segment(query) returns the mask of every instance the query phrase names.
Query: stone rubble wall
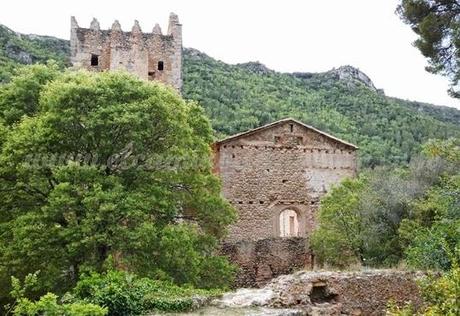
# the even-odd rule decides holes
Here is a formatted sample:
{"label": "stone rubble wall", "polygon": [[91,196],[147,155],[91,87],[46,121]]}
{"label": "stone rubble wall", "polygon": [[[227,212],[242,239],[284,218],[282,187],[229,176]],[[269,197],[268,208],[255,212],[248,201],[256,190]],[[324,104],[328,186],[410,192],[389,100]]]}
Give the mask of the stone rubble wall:
{"label": "stone rubble wall", "polygon": [[309,247],[307,238],[293,237],[291,238],[273,238],[254,241],[247,240],[234,243],[227,243],[223,244],[221,252],[229,258],[231,262],[237,265],[239,269],[236,280],[234,284],[235,288],[242,287],[246,288],[261,287],[277,276],[292,273],[295,271],[312,267],[312,255]]}
{"label": "stone rubble wall", "polygon": [[393,300],[398,306],[403,306],[410,301],[417,310],[422,306],[423,300],[416,280],[423,277],[422,273],[386,270],[368,270],[370,271],[346,272],[324,272],[304,271],[289,275],[282,276],[274,280],[265,287],[274,291],[273,297],[268,305],[272,307],[300,307],[310,315],[385,315],[386,308],[389,301]]}
{"label": "stone rubble wall", "polygon": [[[307,315],[314,316],[325,315],[332,316],[355,315],[385,316],[387,304],[391,300],[401,307],[410,301],[417,311],[423,306],[423,300],[416,281],[426,275],[416,272],[385,270],[365,270],[367,271],[345,272],[301,271],[288,275],[280,276],[261,288],[253,289],[239,289],[234,292],[225,293],[222,297],[212,302],[221,308],[259,306],[265,308],[271,308],[274,313],[269,315]],[[293,311],[286,314],[286,310]]]}

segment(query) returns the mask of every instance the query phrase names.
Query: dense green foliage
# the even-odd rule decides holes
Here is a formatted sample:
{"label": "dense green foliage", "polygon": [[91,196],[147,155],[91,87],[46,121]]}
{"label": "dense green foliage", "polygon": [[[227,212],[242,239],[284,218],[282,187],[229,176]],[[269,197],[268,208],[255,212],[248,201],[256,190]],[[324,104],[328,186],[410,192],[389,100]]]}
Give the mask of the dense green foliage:
{"label": "dense green foliage", "polygon": [[402,0],[397,10],[403,21],[411,27],[418,37],[414,44],[428,60],[430,66],[425,69],[433,73],[439,73],[449,78],[451,82],[451,89],[449,90],[452,95],[458,98],[460,97],[460,93],[458,84],[460,79],[460,26],[459,22],[460,14],[460,3],[456,0]]}
{"label": "dense green foliage", "polygon": [[460,227],[460,190],[459,173],[460,167],[458,138],[442,142],[431,142],[425,146],[426,155],[412,161],[408,167],[394,170],[383,168],[362,174],[356,179],[346,180],[330,192],[322,201],[319,216],[319,227],[312,235],[312,245],[321,263],[342,267],[354,263],[373,266],[393,266],[404,258],[409,265],[418,268],[447,270],[453,265],[449,253],[460,246],[460,237],[458,227]]}
{"label": "dense green foliage", "polygon": [[419,311],[416,311],[411,304],[403,307],[398,307],[394,302],[390,302],[389,310],[387,312],[387,316],[455,316],[460,315],[460,267],[456,264],[452,269],[440,277],[438,276],[431,276],[419,282],[426,306]]}
{"label": "dense green foliage", "polygon": [[455,250],[460,248],[460,139],[440,143],[432,142],[426,146],[427,155],[440,156],[451,163],[457,171],[453,174],[444,174],[438,183],[430,188],[421,198],[413,201],[410,216],[402,220],[399,230],[399,237],[405,250],[406,260],[413,267],[425,269],[448,270],[452,265],[454,260],[458,260],[455,256]]}
{"label": "dense green foliage", "polygon": [[189,287],[181,287],[165,282],[144,278],[140,278],[135,275],[119,271],[110,271],[104,274],[93,273],[87,276],[83,276],[76,286],[72,293],[75,299],[93,303],[108,308],[108,315],[140,315],[152,310],[165,311],[185,311],[196,307],[196,298],[199,297],[203,301],[208,297],[216,296],[220,292],[216,291],[200,290]]}
{"label": "dense green foliage", "polygon": [[209,145],[212,140],[211,126],[196,103],[183,101],[175,92],[160,85],[142,81],[121,73],[92,74],[85,72],[56,73],[54,66],[32,66],[29,71],[23,72],[1,88],[0,95],[15,95],[10,109],[3,107],[0,111],[1,130],[0,173],[0,282],[0,298],[4,301],[9,291],[9,279],[11,275],[21,278],[40,269],[38,295],[51,291],[59,295],[75,285],[81,273],[85,271],[104,271],[107,258],[113,258],[116,266],[123,267],[140,275],[167,280],[180,284],[186,283],[201,287],[226,287],[233,275],[233,269],[225,259],[215,254],[219,238],[225,234],[225,228],[234,218],[233,208],[221,198],[219,181],[211,172],[210,150]]}
{"label": "dense green foliage", "polygon": [[[441,109],[433,110],[428,106],[387,97],[359,83],[350,85],[337,79],[329,73],[319,74],[287,74],[270,71],[259,64],[229,65],[215,60],[194,50],[186,50],[184,62],[184,86],[183,93],[186,98],[195,100],[204,106],[218,135],[226,135],[239,132],[286,117],[293,117],[360,146],[360,160],[363,167],[371,167],[384,164],[405,164],[419,152],[421,144],[432,138],[445,139],[452,136],[458,136],[460,131],[459,116],[453,121],[454,115],[449,115],[449,119],[444,120]],[[460,111],[452,109],[454,114]]]}
{"label": "dense green foliage", "polygon": [[50,63],[49,66],[41,65],[39,64],[21,68],[18,69],[16,75],[11,83],[3,85],[0,90],[0,110],[2,119],[5,124],[10,125],[14,123],[19,122],[24,115],[31,116],[39,111],[39,95],[47,83],[57,77],[60,73],[58,68],[54,63]]}
{"label": "dense green foliage", "polygon": [[82,301],[78,301],[67,303],[62,303],[58,302],[58,298],[55,294],[49,293],[43,296],[37,301],[33,301],[27,298],[27,292],[38,285],[37,273],[26,275],[23,285],[17,278],[12,277],[12,284],[11,297],[15,300],[13,304],[7,307],[6,312],[8,315],[23,316],[39,316],[43,315],[52,316],[60,316],[64,315],[69,316],[102,316],[107,315],[108,310],[105,306],[104,308],[94,304]]}
{"label": "dense green foliage", "polygon": [[357,258],[363,262],[363,242],[361,234],[363,227],[362,215],[359,208],[360,197],[367,183],[366,179],[362,178],[357,180],[345,179],[340,186],[336,188],[322,200],[321,211],[319,215],[320,228],[316,230],[312,237],[311,244],[320,263],[335,266],[344,267],[354,264]]}
{"label": "dense green foliage", "polygon": [[[430,278],[421,283],[422,291],[426,302],[428,306],[424,314],[428,316],[442,315],[451,316],[460,315],[460,267],[456,263],[451,269],[440,278],[434,277],[435,278]],[[457,258],[460,257],[460,253],[457,253]]]}

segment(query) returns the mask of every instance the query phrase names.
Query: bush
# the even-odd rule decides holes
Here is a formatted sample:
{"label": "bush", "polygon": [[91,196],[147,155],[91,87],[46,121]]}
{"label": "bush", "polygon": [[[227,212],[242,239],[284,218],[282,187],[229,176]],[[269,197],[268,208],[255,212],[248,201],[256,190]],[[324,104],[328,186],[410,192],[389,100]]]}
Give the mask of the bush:
{"label": "bush", "polygon": [[449,272],[445,274],[440,278],[431,278],[421,283],[422,290],[425,300],[429,305],[425,313],[427,315],[460,315],[460,267],[457,265],[452,268]]}
{"label": "bush", "polygon": [[[420,287],[427,307],[418,313],[415,313],[411,305],[401,308],[397,307],[394,303],[390,302],[387,315],[392,316],[420,315],[429,316],[445,315],[450,316],[460,315],[460,268],[456,259],[451,253],[452,266],[451,270],[445,273],[441,277],[437,276],[431,276],[419,282]],[[456,248],[457,256],[460,251],[460,248]]]}
{"label": "bush", "polygon": [[219,294],[219,291],[202,290],[189,287],[180,287],[168,282],[149,279],[147,278],[141,278],[127,272],[119,271],[110,271],[105,274],[92,273],[88,276],[82,278],[74,289],[73,294],[76,299],[83,300],[108,308],[108,315],[139,315],[146,312],[154,310],[165,311],[186,311],[192,309],[195,305],[195,301],[199,298],[205,299]]}
{"label": "bush", "polygon": [[66,304],[60,304],[58,301],[58,296],[52,293],[48,293],[44,296],[40,297],[38,301],[33,301],[25,297],[26,292],[36,286],[38,273],[26,275],[23,286],[17,278],[12,277],[12,287],[11,296],[15,299],[15,303],[11,307],[7,306],[6,310],[10,310],[13,315],[18,316],[37,316],[41,315],[52,316],[60,316],[64,315],[69,316],[102,316],[107,315],[108,309],[91,303],[78,301]]}
{"label": "bush", "polygon": [[319,263],[339,267],[344,267],[362,260],[363,254],[362,252],[363,242],[360,235],[363,230],[362,216],[359,208],[360,196],[367,183],[364,177],[359,179],[347,179],[342,182],[340,186],[334,187],[330,193],[322,200],[321,207],[319,214],[319,227],[313,232],[311,240],[313,250],[317,257]]}
{"label": "bush", "polygon": [[116,271],[111,271],[106,274],[93,273],[90,275],[82,278],[77,284],[73,291],[76,297],[80,299],[84,299],[99,305],[107,307],[109,311],[109,315],[139,315],[142,311],[141,301],[143,296],[143,291],[135,281],[134,277],[130,274]]}
{"label": "bush", "polygon": [[57,301],[58,297],[54,294],[48,293],[35,302],[33,302],[26,298],[23,298],[18,301],[13,311],[13,315],[20,316],[37,316],[41,315],[52,316],[60,316],[64,315],[69,316],[102,316],[107,315],[108,309],[91,303],[78,302],[67,304],[59,304]]}

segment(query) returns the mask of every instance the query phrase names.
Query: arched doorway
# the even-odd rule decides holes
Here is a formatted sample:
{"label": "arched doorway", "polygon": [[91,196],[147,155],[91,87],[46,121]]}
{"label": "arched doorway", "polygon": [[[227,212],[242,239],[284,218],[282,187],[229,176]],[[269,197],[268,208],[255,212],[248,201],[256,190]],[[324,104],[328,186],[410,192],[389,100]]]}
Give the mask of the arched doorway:
{"label": "arched doorway", "polygon": [[280,213],[279,217],[280,237],[297,237],[299,234],[299,226],[297,212],[291,209],[285,209]]}

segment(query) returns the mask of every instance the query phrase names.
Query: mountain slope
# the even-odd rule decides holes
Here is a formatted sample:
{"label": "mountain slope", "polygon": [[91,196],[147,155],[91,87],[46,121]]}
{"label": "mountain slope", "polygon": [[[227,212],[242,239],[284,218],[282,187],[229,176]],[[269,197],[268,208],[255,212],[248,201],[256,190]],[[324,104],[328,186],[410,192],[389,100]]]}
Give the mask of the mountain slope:
{"label": "mountain slope", "polygon": [[[453,108],[442,107],[388,97],[376,89],[368,76],[351,66],[345,66],[322,73],[280,73],[269,69],[259,62],[231,65],[218,61],[194,49],[184,49],[184,80],[183,97],[198,101],[205,109],[211,120],[218,137],[239,132],[265,124],[284,117],[293,117],[360,146],[360,162],[363,167],[371,167],[383,164],[404,164],[419,152],[421,144],[430,138],[446,138],[460,135],[460,111]],[[21,63],[42,62],[51,58],[57,60],[63,65],[67,64],[69,45],[68,41],[53,38],[19,34],[0,26],[0,75],[0,80],[7,80],[12,68]],[[6,48],[14,46],[14,50]]]}
{"label": "mountain slope", "polygon": [[351,77],[346,80],[337,78],[336,70],[317,74],[289,74],[272,71],[257,63],[230,65],[215,60],[196,50],[186,49],[184,64],[184,97],[196,100],[205,107],[217,132],[224,134],[231,134],[270,122],[284,117],[291,116],[361,146],[360,157],[362,166],[371,167],[376,165],[392,163],[398,164],[408,162],[419,150],[421,144],[430,138],[445,138],[460,135],[460,111],[453,109],[419,104],[394,98],[389,98],[374,88],[371,82],[359,80],[363,76]]}
{"label": "mountain slope", "polygon": [[0,24],[0,82],[8,80],[13,70],[19,64],[28,64],[42,62],[52,59],[58,62],[62,65],[68,65],[68,57],[70,53],[69,41],[47,36],[26,35],[15,32],[8,28]]}

